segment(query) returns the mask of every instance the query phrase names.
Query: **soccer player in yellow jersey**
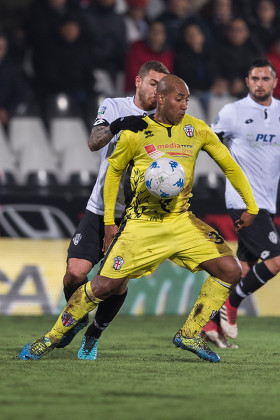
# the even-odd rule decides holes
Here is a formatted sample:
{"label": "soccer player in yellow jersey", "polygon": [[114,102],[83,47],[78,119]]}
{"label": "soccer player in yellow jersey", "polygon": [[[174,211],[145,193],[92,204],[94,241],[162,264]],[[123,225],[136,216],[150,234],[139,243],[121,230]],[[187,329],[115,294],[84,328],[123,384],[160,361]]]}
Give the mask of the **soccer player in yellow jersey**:
{"label": "soccer player in yellow jersey", "polygon": [[[204,269],[209,273],[196,302],[184,325],[174,336],[173,341],[175,346],[192,352],[203,359],[219,363],[220,357],[210,349],[200,335],[201,329],[220,308],[227,298],[232,287],[239,279],[241,274],[241,267],[227,243],[215,230],[198,219],[188,210],[196,159],[200,150],[204,149],[216,161],[244,201],[244,211],[236,224],[237,231],[250,225],[258,212],[251,188],[243,172],[213,131],[202,121],[185,114],[189,97],[188,87],[183,80],[173,75],[167,75],[158,83],[157,94],[158,107],[154,117],[144,117],[149,126],[143,131],[138,133],[123,131],[117,144],[116,150],[109,159],[109,166],[106,177],[104,191],[105,213],[104,217],[105,229],[104,247],[106,254],[100,269],[94,280],[79,288],[70,299],[54,326],[45,336],[34,342],[28,344],[22,349],[19,358],[24,359],[38,359],[55,347],[65,333],[71,328],[87,313],[95,308],[99,302],[107,298],[114,293],[119,293],[126,289],[129,279],[149,274],[155,270],[162,261],[169,259],[193,272]],[[179,195],[171,199],[163,199],[152,196],[146,188],[144,178],[145,172],[150,163],[161,157],[171,157],[181,163],[186,173],[185,187]],[[130,177],[130,187],[127,195],[128,201],[125,215],[119,228],[115,225],[114,212],[120,178],[126,168]]]}

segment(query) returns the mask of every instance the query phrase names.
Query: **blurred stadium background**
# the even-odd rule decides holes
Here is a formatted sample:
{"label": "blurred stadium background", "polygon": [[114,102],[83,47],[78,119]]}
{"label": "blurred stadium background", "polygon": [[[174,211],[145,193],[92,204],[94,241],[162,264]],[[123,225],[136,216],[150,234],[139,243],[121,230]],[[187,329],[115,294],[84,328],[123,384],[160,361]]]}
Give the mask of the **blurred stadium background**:
{"label": "blurred stadium background", "polygon": [[[125,88],[127,73],[125,65],[127,56],[121,57],[112,77],[110,70],[112,63],[105,60],[110,54],[110,44],[98,55],[98,47],[90,45],[93,34],[89,32],[89,47],[97,61],[91,68],[92,78],[85,107],[77,97],[85,91],[72,92],[60,85],[46,91],[41,88],[49,86],[40,72],[40,64],[46,66],[49,60],[56,65],[54,56],[50,55],[56,39],[40,39],[43,54],[38,54],[38,44],[34,35],[40,26],[40,17],[49,5],[63,7],[63,22],[76,21],[73,17],[73,12],[78,10],[79,18],[78,23],[84,29],[94,24],[96,2],[107,8],[105,0],[88,1],[52,0],[0,0],[0,36],[8,42],[8,57],[18,75],[20,87],[16,93],[12,90],[13,84],[5,72],[0,72],[1,86],[9,83],[12,106],[5,102],[0,91],[0,110],[8,110],[0,125],[0,315],[20,314],[29,315],[58,313],[64,304],[62,286],[68,242],[83,212],[95,181],[99,166],[99,153],[89,153],[87,145],[91,122],[95,117],[98,106],[106,96],[121,96],[129,93]],[[151,277],[131,281],[128,296],[121,313],[132,314],[184,314],[191,309],[205,276],[203,272],[193,275],[167,261]],[[217,165],[205,153],[201,151],[196,168],[191,211],[214,227],[235,246],[236,238],[231,220],[226,213],[224,202],[224,177]],[[219,46],[222,41],[213,37],[213,27],[204,23],[216,23],[211,14],[216,2],[222,11],[223,3],[230,4],[230,16],[225,29],[236,16],[236,4],[250,31],[250,36],[260,44],[262,39],[257,37],[262,26],[256,16],[256,2],[249,1],[222,2],[185,0],[185,15],[176,20],[182,25],[200,22],[207,42]],[[241,96],[245,91],[235,92],[233,79],[228,79],[222,92],[207,90],[200,92],[198,88],[193,88],[188,110],[190,114],[211,123],[223,105]],[[280,316],[280,288],[278,278],[275,278],[245,301],[239,312],[254,315]],[[145,9],[141,22],[146,24],[146,32],[156,16],[162,16],[175,1],[154,0],[138,1],[111,0],[107,2],[110,8],[115,7],[114,14],[123,19],[123,25],[131,23],[131,8]],[[262,55],[267,55],[279,34],[271,29],[271,39],[262,51]],[[133,50],[133,42],[146,42],[146,34],[138,39],[126,39],[127,51]],[[279,2],[275,2],[274,29],[279,21]],[[164,46],[161,52],[172,51],[177,58],[178,50],[176,44],[171,47]],[[159,55],[154,52],[148,59],[158,59]],[[57,19],[56,23],[50,20],[58,28],[62,23]],[[276,223],[280,228],[280,217],[276,216]],[[75,55],[71,55],[70,63],[76,60]],[[67,75],[62,72],[62,80]]]}

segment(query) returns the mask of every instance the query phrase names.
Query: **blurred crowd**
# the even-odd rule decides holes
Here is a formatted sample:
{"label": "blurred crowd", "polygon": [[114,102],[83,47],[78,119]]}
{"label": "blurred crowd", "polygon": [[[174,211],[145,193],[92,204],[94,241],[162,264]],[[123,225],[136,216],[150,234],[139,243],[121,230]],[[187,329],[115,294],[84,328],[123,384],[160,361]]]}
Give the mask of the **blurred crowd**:
{"label": "blurred crowd", "polygon": [[[45,115],[50,107],[52,97],[60,93],[68,95],[85,120],[89,121],[96,107],[98,95],[120,96],[133,93],[135,77],[141,64],[148,60],[158,60],[164,63],[169,69],[187,82],[191,92],[199,98],[205,108],[210,95],[242,97],[247,93],[244,77],[251,61],[256,58],[265,56],[271,61],[280,77],[280,0],[8,0],[0,2],[0,120],[6,128],[12,115],[18,112],[38,113]],[[274,96],[280,99],[280,85],[275,89]]]}

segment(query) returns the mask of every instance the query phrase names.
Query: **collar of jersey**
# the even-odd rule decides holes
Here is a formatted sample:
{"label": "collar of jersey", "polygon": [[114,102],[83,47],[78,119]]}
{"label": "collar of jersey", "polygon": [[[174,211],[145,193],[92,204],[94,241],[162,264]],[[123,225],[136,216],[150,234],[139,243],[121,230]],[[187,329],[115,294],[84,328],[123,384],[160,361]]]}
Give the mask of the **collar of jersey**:
{"label": "collar of jersey", "polygon": [[149,118],[155,122],[157,124],[164,127],[172,127],[175,125],[173,124],[167,124],[159,122],[155,120],[154,119],[154,115],[156,114],[151,114],[153,115],[149,115]]}

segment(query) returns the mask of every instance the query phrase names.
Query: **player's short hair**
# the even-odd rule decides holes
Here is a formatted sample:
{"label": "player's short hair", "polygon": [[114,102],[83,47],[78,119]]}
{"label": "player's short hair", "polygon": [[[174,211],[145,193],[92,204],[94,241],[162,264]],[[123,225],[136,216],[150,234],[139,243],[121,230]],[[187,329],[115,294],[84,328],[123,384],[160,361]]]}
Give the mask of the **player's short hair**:
{"label": "player's short hair", "polygon": [[271,69],[274,79],[276,76],[276,72],[274,67],[268,59],[263,58],[259,58],[254,60],[249,67],[248,72],[248,77],[250,73],[254,68],[268,67]]}
{"label": "player's short hair", "polygon": [[138,76],[142,78],[143,78],[148,74],[150,70],[153,70],[158,73],[169,74],[170,74],[170,72],[166,66],[162,63],[158,61],[154,60],[153,60],[145,62],[143,65],[142,64],[138,72]]}

